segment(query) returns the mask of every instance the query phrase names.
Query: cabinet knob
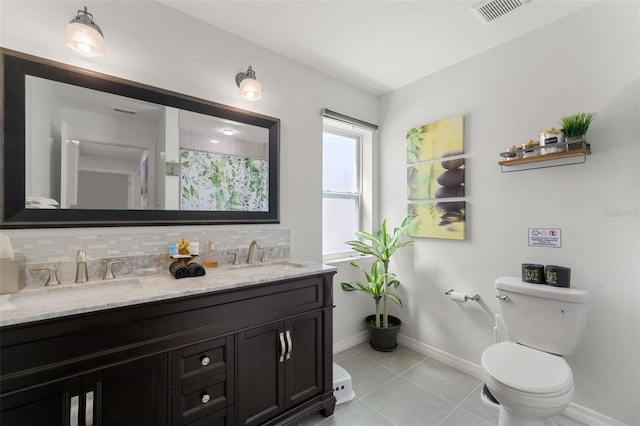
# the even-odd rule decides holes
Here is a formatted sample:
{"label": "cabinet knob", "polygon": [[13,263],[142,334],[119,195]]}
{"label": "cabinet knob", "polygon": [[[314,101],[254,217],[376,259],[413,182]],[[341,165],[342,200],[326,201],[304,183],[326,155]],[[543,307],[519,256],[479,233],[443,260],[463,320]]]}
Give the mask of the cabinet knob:
{"label": "cabinet knob", "polygon": [[206,366],[210,364],[210,358],[205,355],[201,357],[201,364],[204,366]]}
{"label": "cabinet knob", "polygon": [[205,404],[209,402],[211,398],[209,394],[205,393],[204,392],[201,396],[201,400],[203,404]]}

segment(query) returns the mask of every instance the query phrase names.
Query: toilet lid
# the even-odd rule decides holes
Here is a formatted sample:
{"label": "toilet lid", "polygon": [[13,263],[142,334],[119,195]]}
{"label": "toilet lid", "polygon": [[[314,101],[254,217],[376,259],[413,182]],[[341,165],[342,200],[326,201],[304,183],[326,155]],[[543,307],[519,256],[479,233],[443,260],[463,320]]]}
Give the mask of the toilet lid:
{"label": "toilet lid", "polygon": [[563,390],[571,386],[573,379],[571,370],[565,360],[560,357],[511,342],[502,342],[491,346],[482,353],[482,365],[486,371],[492,378],[506,386],[523,392],[539,394],[549,394]]}

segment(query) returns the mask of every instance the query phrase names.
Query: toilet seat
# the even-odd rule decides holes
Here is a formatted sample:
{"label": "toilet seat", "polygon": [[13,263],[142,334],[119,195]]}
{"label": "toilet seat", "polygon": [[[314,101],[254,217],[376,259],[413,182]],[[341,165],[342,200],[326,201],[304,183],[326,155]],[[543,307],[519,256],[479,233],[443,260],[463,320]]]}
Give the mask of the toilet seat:
{"label": "toilet seat", "polygon": [[488,348],[482,353],[481,363],[487,378],[503,387],[507,388],[515,394],[527,395],[531,397],[552,397],[565,394],[573,389],[573,381],[572,372],[565,360],[560,357],[511,342],[501,342]]}

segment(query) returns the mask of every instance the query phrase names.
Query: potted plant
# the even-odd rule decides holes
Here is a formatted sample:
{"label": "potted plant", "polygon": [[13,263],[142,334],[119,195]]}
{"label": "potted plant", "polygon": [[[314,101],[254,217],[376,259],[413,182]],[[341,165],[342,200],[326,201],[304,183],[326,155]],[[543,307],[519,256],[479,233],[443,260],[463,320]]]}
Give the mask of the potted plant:
{"label": "potted plant", "polygon": [[579,113],[563,117],[561,121],[568,149],[571,150],[583,148],[583,142],[585,142],[585,136],[588,129],[593,120],[595,119],[596,113]]}
{"label": "potted plant", "polygon": [[391,236],[387,231],[386,219],[382,222],[380,230],[375,234],[364,232],[356,233],[360,240],[347,241],[346,244],[350,245],[352,249],[364,255],[371,255],[375,258],[369,272],[355,262],[351,262],[351,265],[361,270],[365,278],[364,282],[346,283],[341,284],[343,290],[350,292],[355,291],[360,291],[374,298],[375,306],[375,315],[370,315],[365,319],[370,335],[370,343],[373,348],[382,351],[391,351],[397,346],[396,339],[401,326],[401,320],[388,314],[388,301],[390,300],[402,307],[402,300],[394,293],[389,291],[390,287],[397,288],[400,284],[397,276],[389,271],[389,263],[392,255],[401,248],[412,245],[413,241],[400,242],[400,238],[408,226],[409,217],[406,217],[400,226],[395,228]]}

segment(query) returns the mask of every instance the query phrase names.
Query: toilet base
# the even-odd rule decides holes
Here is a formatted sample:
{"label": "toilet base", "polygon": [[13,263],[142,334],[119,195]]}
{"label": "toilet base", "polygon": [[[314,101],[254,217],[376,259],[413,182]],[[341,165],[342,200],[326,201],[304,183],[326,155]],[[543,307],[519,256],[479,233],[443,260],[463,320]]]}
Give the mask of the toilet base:
{"label": "toilet base", "polygon": [[[483,404],[491,408],[496,410],[500,410],[501,406],[497,400],[491,394],[485,384],[480,393],[480,397]],[[500,419],[505,418],[504,423],[499,423],[499,426],[519,426],[522,424],[528,425],[528,423],[524,423],[521,417],[512,415],[511,413],[504,414],[504,415],[500,413]],[[558,416],[552,418],[541,423],[538,423],[541,421],[534,421],[530,424],[536,425],[539,424],[547,426],[558,426],[557,420]],[[514,422],[512,423],[505,423],[507,422]],[[514,419],[515,416],[518,419]]]}
{"label": "toilet base", "polygon": [[525,418],[521,416],[515,414],[507,410],[501,405],[499,409],[499,417],[498,426],[553,426],[557,424],[555,421],[555,416],[551,418],[545,420],[541,419],[535,419]]}
{"label": "toilet base", "polygon": [[500,404],[491,393],[485,383],[480,393],[482,403],[491,408],[498,410],[500,406]]}

